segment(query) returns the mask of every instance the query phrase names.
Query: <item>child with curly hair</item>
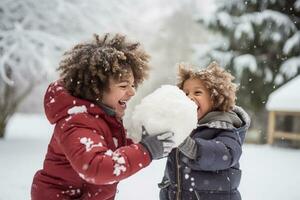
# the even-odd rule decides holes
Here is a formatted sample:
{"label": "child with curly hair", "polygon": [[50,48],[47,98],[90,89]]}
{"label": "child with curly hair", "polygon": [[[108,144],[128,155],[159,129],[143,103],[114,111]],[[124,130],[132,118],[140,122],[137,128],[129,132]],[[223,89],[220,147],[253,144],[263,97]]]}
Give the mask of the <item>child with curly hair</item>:
{"label": "child with curly hair", "polygon": [[197,104],[198,125],[179,147],[172,150],[168,157],[163,179],[159,186],[161,188],[160,195],[160,200],[240,200],[241,198],[238,188],[241,177],[241,172],[239,168],[239,161],[242,151],[242,146],[246,132],[250,124],[250,118],[242,108],[235,106],[236,93],[237,87],[232,81],[234,77],[223,69],[213,62],[207,68],[196,71],[183,64],[179,66],[179,80],[178,87],[183,90],[190,99]]}
{"label": "child with curly hair", "polygon": [[44,106],[46,115],[51,124],[55,125],[54,130],[43,165],[43,169],[39,170],[34,176],[31,191],[31,200],[69,200],[73,199],[82,200],[113,200],[115,196],[118,182],[134,174],[148,165],[154,159],[160,159],[171,151],[173,143],[171,140],[172,132],[160,133],[153,136],[145,135],[140,143],[135,143],[130,139],[126,137],[126,132],[122,120],[128,101],[134,96],[137,86],[143,82],[147,75],[149,67],[148,63],[149,57],[137,43],[127,41],[126,36],[118,34],[113,36],[107,34],[101,38],[96,34],[92,41],[79,44],[66,53],[59,65],[60,79],[51,84],[47,90],[44,99]]}

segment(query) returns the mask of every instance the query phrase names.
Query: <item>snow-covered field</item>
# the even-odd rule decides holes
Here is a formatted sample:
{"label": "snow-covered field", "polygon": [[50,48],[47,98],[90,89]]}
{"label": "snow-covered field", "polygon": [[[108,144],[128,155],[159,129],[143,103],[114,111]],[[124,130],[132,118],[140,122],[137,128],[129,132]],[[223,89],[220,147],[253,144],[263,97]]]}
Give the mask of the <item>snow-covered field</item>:
{"label": "snow-covered field", "polygon": [[[4,140],[0,140],[0,200],[30,200],[30,187],[33,175],[37,169],[41,168],[51,130],[51,126],[46,122],[45,118],[38,115],[25,115],[17,114],[9,124],[7,138]],[[300,150],[267,146],[267,145],[248,145],[244,145],[244,150],[241,162],[241,166],[243,170],[243,175],[240,190],[244,200],[300,200],[299,186],[300,182],[300,174],[299,170],[300,162]],[[150,166],[119,184],[119,191],[117,195],[117,200],[154,200],[158,199],[158,191],[157,184],[160,180],[163,174],[165,159],[152,162]]]}

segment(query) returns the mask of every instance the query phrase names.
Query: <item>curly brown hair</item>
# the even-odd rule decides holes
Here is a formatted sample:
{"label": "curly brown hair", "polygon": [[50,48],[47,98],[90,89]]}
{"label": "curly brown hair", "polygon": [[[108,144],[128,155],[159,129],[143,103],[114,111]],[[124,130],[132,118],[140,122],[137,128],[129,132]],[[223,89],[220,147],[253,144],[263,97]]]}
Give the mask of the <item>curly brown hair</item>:
{"label": "curly brown hair", "polygon": [[213,102],[213,111],[228,111],[232,110],[233,106],[235,105],[236,97],[237,85],[231,81],[235,80],[233,76],[222,68],[216,62],[212,62],[204,69],[199,70],[195,70],[189,65],[183,64],[179,64],[179,70],[178,74],[179,80],[177,86],[181,89],[183,89],[184,82],[189,79],[197,79],[201,80],[204,85],[210,93],[211,98]]}
{"label": "curly brown hair", "polygon": [[66,89],[74,96],[96,102],[101,102],[103,91],[109,91],[109,78],[112,78],[117,81],[121,81],[123,79],[128,77],[130,72],[132,72],[134,79],[134,83],[136,87],[143,82],[148,75],[149,67],[148,63],[150,56],[141,48],[139,43],[135,42],[129,42],[125,35],[117,34],[113,36],[107,33],[101,39],[98,34],[94,34],[94,40],[87,42],[78,44],[68,51],[64,53],[64,57],[61,61],[57,70],[60,72],[60,76]]}

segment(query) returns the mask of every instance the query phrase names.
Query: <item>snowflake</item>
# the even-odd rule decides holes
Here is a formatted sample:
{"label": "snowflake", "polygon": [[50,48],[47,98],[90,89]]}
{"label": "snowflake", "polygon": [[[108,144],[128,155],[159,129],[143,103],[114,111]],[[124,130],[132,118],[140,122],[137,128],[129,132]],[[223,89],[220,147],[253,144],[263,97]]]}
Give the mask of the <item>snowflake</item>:
{"label": "snowflake", "polygon": [[189,174],[185,174],[185,179],[188,179],[189,178]]}
{"label": "snowflake", "polygon": [[72,117],[73,116],[69,116],[69,117],[65,119],[65,121],[69,121]]}
{"label": "snowflake", "polygon": [[114,165],[114,169],[113,173],[114,175],[119,176],[121,173],[121,171],[124,172],[126,171],[126,167],[123,165],[121,165],[117,163]]}
{"label": "snowflake", "polygon": [[115,147],[118,147],[118,139],[114,137],[113,136],[113,141],[115,145]]}
{"label": "snowflake", "polygon": [[57,91],[63,90],[63,87],[57,87],[56,90]]}
{"label": "snowflake", "polygon": [[109,149],[109,151],[108,149],[105,153],[105,155],[110,156],[114,155],[113,154],[113,151]]}
{"label": "snowflake", "polygon": [[74,114],[82,113],[86,113],[87,111],[87,109],[85,105],[81,105],[83,106],[75,106],[69,109],[67,112],[69,115]]}
{"label": "snowflake", "polygon": [[226,155],[225,155],[221,158],[225,161],[229,160],[228,159],[228,156]]}
{"label": "snowflake", "polygon": [[84,138],[80,138],[80,143],[85,145],[86,149],[87,152],[91,150],[95,147],[101,147],[103,146],[101,142],[97,143],[99,144],[94,144],[94,141],[90,140],[92,139],[90,138],[82,137]]}

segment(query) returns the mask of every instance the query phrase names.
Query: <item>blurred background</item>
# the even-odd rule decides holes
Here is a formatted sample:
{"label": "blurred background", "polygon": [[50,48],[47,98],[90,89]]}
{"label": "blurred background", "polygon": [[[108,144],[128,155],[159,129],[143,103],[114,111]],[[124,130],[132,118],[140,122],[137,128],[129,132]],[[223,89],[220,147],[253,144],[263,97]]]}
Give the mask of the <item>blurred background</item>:
{"label": "blurred background", "polygon": [[[130,129],[130,113],[143,97],[164,84],[176,84],[176,63],[187,62],[200,68],[215,60],[228,70],[236,77],[235,81],[239,86],[237,104],[245,108],[252,118],[251,128],[247,136],[245,151],[254,158],[247,161],[247,153],[243,161],[250,171],[255,170],[262,165],[259,161],[265,161],[266,157],[270,159],[267,163],[269,176],[283,172],[290,172],[284,175],[285,185],[282,189],[282,181],[278,180],[277,185],[266,191],[258,187],[254,189],[260,177],[255,180],[250,179],[256,174],[248,173],[248,180],[254,185],[248,185],[244,182],[243,190],[262,191],[256,196],[249,192],[245,199],[272,199],[281,197],[274,190],[289,190],[300,182],[300,175],[290,167],[299,167],[300,144],[300,0],[126,0],[91,0],[87,1],[73,0],[0,0],[0,174],[0,200],[15,199],[29,199],[31,179],[36,169],[41,168],[43,158],[53,127],[48,124],[43,113],[43,95],[49,83],[58,78],[56,69],[63,53],[77,43],[91,38],[93,33],[102,34],[109,32],[126,34],[132,40],[139,41],[151,57],[152,70],[149,78],[139,89],[136,96],[131,101],[124,120],[125,125]],[[19,176],[5,173],[12,168],[23,173]],[[300,195],[295,190],[287,199],[300,199]],[[24,180],[15,185],[15,180],[7,181],[11,178]],[[20,171],[19,162],[28,166]],[[32,166],[27,164],[29,159],[33,159]],[[258,154],[262,156],[258,161],[254,157]],[[266,175],[265,170],[257,176]],[[276,184],[271,181],[265,184]],[[20,178],[26,173],[25,179]],[[278,168],[274,167],[275,162]]]}

